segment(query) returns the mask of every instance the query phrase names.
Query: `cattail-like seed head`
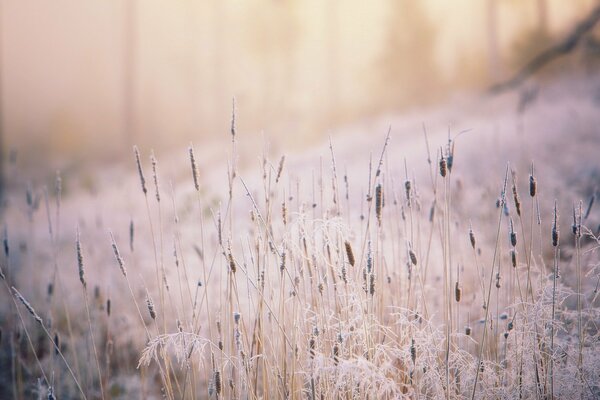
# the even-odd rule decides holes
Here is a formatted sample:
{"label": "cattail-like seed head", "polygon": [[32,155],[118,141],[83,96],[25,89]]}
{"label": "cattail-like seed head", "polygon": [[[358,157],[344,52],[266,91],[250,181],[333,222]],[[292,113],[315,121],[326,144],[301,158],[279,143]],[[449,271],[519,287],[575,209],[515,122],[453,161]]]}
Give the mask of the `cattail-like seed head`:
{"label": "cattail-like seed head", "polygon": [[157,159],[156,159],[153,151],[152,151],[150,156],[152,168],[153,176],[153,180],[155,187],[155,195],[157,202],[160,202],[160,194],[158,181],[157,166]]}
{"label": "cattail-like seed head", "polygon": [[375,274],[373,273],[370,274],[369,291],[369,293],[372,297],[375,293],[375,287],[376,281]]}
{"label": "cattail-like seed head", "polygon": [[149,294],[147,293],[146,301],[148,310],[151,317],[154,321],[156,318],[156,313],[153,301]]}
{"label": "cattail-like seed head", "polygon": [[382,217],[383,199],[383,189],[381,184],[376,185],[375,195],[375,199],[376,201],[375,206],[376,216],[379,224],[381,224]]}
{"label": "cattail-like seed head", "polygon": [[559,236],[558,215],[557,206],[557,202],[555,199],[554,210],[553,218],[552,235],[552,243],[553,247],[557,247],[559,243]]}
{"label": "cattail-like seed head", "polygon": [[20,293],[13,285],[11,288],[16,298],[24,305],[27,310],[33,317],[37,322],[43,325],[43,321],[41,317],[37,314],[35,310],[31,305]]}
{"label": "cattail-like seed head", "polygon": [[309,341],[309,350],[310,358],[312,359],[315,357],[316,351],[315,352],[316,346],[316,340],[314,336],[311,336],[310,340]]}
{"label": "cattail-like seed head", "polygon": [[106,308],[107,316],[110,317],[111,311],[111,300],[109,297],[106,301]]}
{"label": "cattail-like seed head", "polygon": [[334,344],[332,349],[334,364],[335,365],[337,366],[339,362],[339,346],[336,342],[336,344]]}
{"label": "cattail-like seed head", "polygon": [[115,240],[112,232],[109,232],[111,240],[112,247],[114,255],[120,269],[124,277],[128,276],[127,275],[127,271],[125,267],[123,258],[121,256]]}
{"label": "cattail-like seed head", "polygon": [[411,249],[409,249],[409,256],[412,264],[415,266],[417,265],[417,258],[415,252]]}
{"label": "cattail-like seed head", "polygon": [[496,276],[496,288],[499,289],[500,289],[501,285],[501,278],[500,273],[497,273]]}
{"label": "cattail-like seed head", "polygon": [[351,245],[349,241],[345,241],[344,245],[345,245],[346,254],[347,256],[348,262],[351,266],[355,266],[355,259],[353,251]]}
{"label": "cattail-like seed head", "polygon": [[221,394],[222,388],[222,382],[221,378],[220,371],[216,370],[214,372],[214,386],[217,396]]}
{"label": "cattail-like seed head", "polygon": [[411,182],[410,180],[406,180],[405,183],[405,188],[406,198],[409,204],[410,204],[411,200]]}
{"label": "cattail-like seed head", "polygon": [[77,258],[78,264],[79,278],[84,288],[87,286],[86,284],[83,258],[81,242],[80,237],[79,229],[77,227],[76,238],[76,244]]}
{"label": "cattail-like seed head", "polygon": [[447,173],[447,161],[443,154],[442,154],[439,162],[439,166],[440,174],[442,177],[446,177]]}
{"label": "cattail-like seed head", "polygon": [[515,247],[517,243],[517,235],[515,229],[514,231],[514,226],[512,218],[510,220],[510,242],[513,248],[514,247]]}
{"label": "cattail-like seed head", "polygon": [[512,320],[508,323],[507,327],[508,331],[511,331],[514,327],[514,321]]}
{"label": "cattail-like seed head", "polygon": [[59,337],[58,332],[55,332],[54,339],[53,338],[55,354],[58,355],[60,347],[60,341]]}
{"label": "cattail-like seed head", "polygon": [[7,228],[8,227],[4,226],[4,230],[3,245],[5,257],[8,258],[9,256],[9,248],[8,233]]}
{"label": "cattail-like seed head", "polygon": [[462,290],[460,286],[458,280],[455,284],[455,298],[456,302],[460,302],[461,300]]}
{"label": "cattail-like seed head", "polygon": [[199,186],[198,172],[195,158],[194,153],[194,149],[192,145],[190,145],[189,150],[189,154],[192,171],[192,175],[196,191],[199,191],[200,187]]}
{"label": "cattail-like seed head", "polygon": [[285,271],[286,265],[286,253],[284,249],[281,254],[281,256],[280,271],[283,273]]}
{"label": "cattail-like seed head", "polygon": [[537,182],[535,177],[531,174],[530,176],[529,174],[529,192],[531,197],[535,197],[537,190]]}
{"label": "cattail-like seed head", "polygon": [[132,251],[133,253],[134,247],[134,224],[133,219],[130,219],[129,232],[129,239],[130,251]]}
{"label": "cattail-like seed head", "polygon": [[140,179],[142,190],[145,196],[147,193],[146,183],[142,167],[139,150],[137,146],[134,146],[133,149],[135,157],[137,167]]}
{"label": "cattail-like seed head", "polygon": [[232,273],[235,274],[236,272],[236,264],[231,252],[229,252],[228,255],[229,268]]}
{"label": "cattail-like seed head", "polygon": [[468,336],[470,336],[472,332],[472,328],[470,326],[466,326],[465,329],[465,334]]}
{"label": "cattail-like seed head", "polygon": [[517,264],[516,250],[513,247],[510,252],[511,257],[511,261],[513,268],[516,268]]}
{"label": "cattail-like seed head", "polygon": [[283,155],[280,160],[279,163],[276,178],[276,184],[280,180],[284,165],[285,159],[285,155]]}
{"label": "cattail-like seed head", "polygon": [[411,344],[410,349],[411,359],[414,365],[416,361],[416,357],[417,355],[415,343],[414,338],[411,338]]}
{"label": "cattail-like seed head", "polygon": [[470,227],[469,232],[469,237],[472,248],[475,249],[476,245],[476,241],[474,233],[472,227]]}

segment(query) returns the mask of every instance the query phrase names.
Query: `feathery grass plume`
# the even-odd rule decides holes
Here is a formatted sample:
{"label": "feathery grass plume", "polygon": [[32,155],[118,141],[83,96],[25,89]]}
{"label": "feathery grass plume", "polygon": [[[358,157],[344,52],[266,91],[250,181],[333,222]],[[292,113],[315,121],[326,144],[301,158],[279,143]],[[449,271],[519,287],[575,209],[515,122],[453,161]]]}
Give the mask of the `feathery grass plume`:
{"label": "feathery grass plume", "polygon": [[552,228],[552,243],[553,247],[557,247],[559,243],[559,232],[558,219],[557,200],[555,200],[554,205],[553,223]]}
{"label": "feathery grass plume", "polygon": [[133,148],[134,153],[138,171],[140,178],[141,185],[144,195],[147,195],[147,190],[146,183],[142,167],[139,150],[138,147],[134,145]]}
{"label": "feathery grass plume", "polygon": [[285,159],[285,155],[283,155],[280,160],[279,163],[276,178],[275,183],[278,183],[281,177],[284,166]]}
{"label": "feathery grass plume", "polygon": [[458,281],[456,281],[455,284],[455,298],[456,302],[460,302],[461,301],[462,289],[460,286]]}
{"label": "feathery grass plume", "polygon": [[234,96],[232,99],[232,106],[231,123],[230,130],[232,137],[235,137],[236,133],[236,101]]}
{"label": "feathery grass plume", "polygon": [[80,281],[85,289],[87,285],[85,278],[85,272],[83,258],[82,248],[81,244],[79,228],[77,228],[76,235],[76,248],[78,265],[79,277]]}
{"label": "feathery grass plume", "polygon": [[43,319],[39,316],[31,305],[21,294],[13,285],[11,288],[16,298],[24,305],[27,310],[33,317],[38,323],[43,324]]}
{"label": "feathery grass plume", "polygon": [[146,301],[148,310],[151,317],[154,321],[156,318],[156,313],[154,304],[152,299],[149,293],[147,291]]}
{"label": "feathery grass plume", "polygon": [[439,163],[439,168],[440,174],[442,177],[446,177],[447,173],[447,161],[442,152],[441,157]]}
{"label": "feathery grass plume", "polygon": [[510,219],[510,242],[513,248],[516,246],[517,242],[517,235],[515,230],[514,229],[513,219],[511,217]]}
{"label": "feathery grass plume", "polygon": [[199,191],[200,189],[198,176],[198,172],[197,168],[196,161],[194,154],[194,149],[191,143],[189,149],[189,154],[192,172],[192,175],[196,191]]}
{"label": "feathery grass plume", "polygon": [[127,271],[125,267],[123,258],[121,256],[115,240],[112,231],[108,233],[110,235],[113,252],[115,256],[116,260],[123,275],[125,278],[127,275]]}
{"label": "feathery grass plume", "polygon": [[513,200],[515,205],[515,209],[518,216],[521,216],[521,203],[516,184],[516,179],[515,175],[516,175],[514,171],[511,171],[512,179],[512,186]]}
{"label": "feathery grass plume", "polygon": [[344,245],[345,245],[346,254],[347,256],[348,262],[351,266],[355,266],[355,259],[353,251],[351,245],[349,241],[345,241]]}
{"label": "feathery grass plume", "polygon": [[376,200],[375,206],[376,216],[379,224],[381,224],[382,218],[383,196],[383,189],[381,183],[380,183],[376,185],[375,196],[375,202]]}
{"label": "feathery grass plume", "polygon": [[470,224],[469,233],[469,237],[472,248],[475,249],[476,245],[476,241],[475,237],[474,232],[471,225]]}
{"label": "feathery grass plume", "polygon": [[160,202],[160,194],[158,181],[157,166],[157,160],[154,154],[154,153],[153,149],[150,156],[152,168],[153,176],[153,180],[155,187],[155,195],[157,202]]}
{"label": "feathery grass plume", "polygon": [[531,172],[529,176],[529,189],[530,197],[535,197],[537,190],[537,182],[535,177],[534,176],[534,167],[532,162],[531,171]]}

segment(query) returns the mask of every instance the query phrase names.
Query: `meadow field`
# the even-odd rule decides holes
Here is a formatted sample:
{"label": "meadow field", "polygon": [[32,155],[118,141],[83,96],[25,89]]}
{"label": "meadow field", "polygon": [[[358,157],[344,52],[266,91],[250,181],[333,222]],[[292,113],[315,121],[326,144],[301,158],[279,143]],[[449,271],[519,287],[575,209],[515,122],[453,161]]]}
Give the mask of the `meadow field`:
{"label": "meadow field", "polygon": [[260,143],[237,128],[245,113],[242,104],[233,110],[229,129],[210,145],[191,137],[189,146],[166,151],[135,146],[128,162],[108,164],[90,170],[47,171],[41,178],[26,175],[33,159],[22,153],[7,166],[8,180],[3,218],[0,303],[0,398],[97,399],[376,399],[419,398],[474,399],[591,399],[600,397],[600,255],[600,214],[597,197],[600,180],[600,79],[593,75],[560,77],[530,93],[521,91],[500,96],[466,95],[423,112],[390,113],[339,128],[320,143],[299,151],[265,135]]}

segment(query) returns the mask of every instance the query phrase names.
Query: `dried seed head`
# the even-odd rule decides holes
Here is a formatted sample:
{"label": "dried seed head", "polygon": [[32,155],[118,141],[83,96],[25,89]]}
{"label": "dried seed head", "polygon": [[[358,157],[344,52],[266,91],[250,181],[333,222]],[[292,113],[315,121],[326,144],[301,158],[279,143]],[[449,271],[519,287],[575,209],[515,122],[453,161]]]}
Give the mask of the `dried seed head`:
{"label": "dried seed head", "polygon": [[214,382],[214,386],[217,396],[221,394],[222,388],[222,383],[221,378],[220,371],[216,370],[214,372],[214,379],[213,377]]}
{"label": "dried seed head", "polygon": [[232,137],[235,137],[236,133],[236,101],[234,96],[232,99],[232,108],[231,121],[231,125],[230,130]]}
{"label": "dried seed head", "polygon": [[287,225],[287,208],[285,200],[282,203],[282,220],[284,225]]}
{"label": "dried seed head", "polygon": [[512,188],[513,198],[515,205],[516,212],[518,216],[521,216],[521,204],[516,185],[515,171],[511,171],[512,179]]}
{"label": "dried seed head", "polygon": [[376,185],[375,198],[376,202],[375,207],[376,215],[379,225],[381,225],[382,218],[383,198],[383,189],[381,184]]}
{"label": "dried seed head", "polygon": [[85,274],[82,250],[79,229],[80,228],[77,228],[76,237],[76,247],[78,264],[79,278],[84,288],[88,285],[86,285]]}
{"label": "dried seed head", "polygon": [[312,359],[315,357],[316,351],[315,352],[316,346],[316,341],[314,336],[311,336],[310,340],[309,341],[309,350],[310,358]]}
{"label": "dried seed head", "polygon": [[409,249],[409,256],[412,264],[415,266],[417,265],[417,259],[416,255],[412,249]]}
{"label": "dried seed head", "polygon": [[537,183],[536,178],[532,175],[534,174],[530,174],[529,177],[529,192],[531,197],[535,197],[537,190]]}
{"label": "dried seed head", "polygon": [[150,296],[148,292],[147,294],[146,301],[149,313],[152,319],[155,320],[156,318],[156,314],[154,304],[151,297]]}
{"label": "dried seed head", "polygon": [[135,157],[137,167],[140,179],[142,190],[145,196],[147,193],[146,183],[141,163],[139,150],[137,146],[133,146],[133,149]]}
{"label": "dried seed head", "polygon": [[157,160],[155,157],[154,152],[152,149],[150,157],[152,166],[153,178],[154,183],[155,187],[155,195],[157,202],[160,202],[160,196],[158,180],[157,171]]}
{"label": "dried seed head", "polygon": [[411,338],[411,342],[410,349],[411,359],[414,365],[416,361],[416,357],[417,355],[415,343],[414,338]]}
{"label": "dried seed head", "polygon": [[476,241],[474,233],[472,227],[470,227],[469,232],[469,237],[472,248],[475,249],[476,243]]}
{"label": "dried seed head", "polygon": [[517,264],[516,250],[514,248],[510,251],[511,259],[511,260],[513,268],[516,268]]}
{"label": "dried seed head", "polygon": [[333,345],[332,352],[333,356],[334,364],[335,365],[337,366],[339,362],[339,346],[337,343]]}
{"label": "dried seed head", "polygon": [[3,272],[1,265],[0,266],[0,278],[3,280],[7,279],[6,278]]}
{"label": "dried seed head", "polygon": [[466,326],[465,329],[465,334],[468,336],[470,336],[472,332],[472,328],[470,326]]}
{"label": "dried seed head", "polygon": [[552,231],[552,246],[557,247],[559,243],[559,234],[558,219],[557,202],[555,199],[554,208],[553,222]]}
{"label": "dried seed head", "polygon": [[282,172],[283,170],[285,159],[285,155],[283,155],[280,160],[279,163],[276,178],[276,183],[278,183],[281,177]]}
{"label": "dried seed head", "polygon": [[410,206],[411,199],[411,182],[410,180],[406,180],[405,183],[405,189],[407,202],[408,202]]}
{"label": "dried seed head", "polygon": [[111,311],[111,300],[109,297],[106,302],[106,306],[107,316],[110,317]]}
{"label": "dried seed head", "polygon": [[373,273],[370,274],[369,291],[369,293],[372,297],[375,293],[375,282],[376,284],[375,274]]}
{"label": "dried seed head", "polygon": [[189,154],[192,172],[192,175],[196,191],[199,191],[200,187],[199,186],[198,172],[195,158],[194,154],[194,150],[192,145],[190,145],[189,150]]}
{"label": "dried seed head", "polygon": [[235,274],[236,272],[236,264],[231,252],[229,252],[228,255],[229,268],[232,273]]}
{"label": "dried seed head", "polygon": [[442,154],[439,162],[439,166],[440,174],[442,177],[446,177],[447,173],[447,161],[443,154]]}
{"label": "dried seed head", "polygon": [[127,275],[127,272],[125,267],[123,258],[121,256],[115,240],[112,232],[109,232],[111,240],[113,251],[114,254],[120,269],[124,277],[128,276]]}
{"label": "dried seed head", "polygon": [[514,231],[514,226],[512,218],[510,220],[510,242],[513,248],[514,247],[515,247],[517,243],[517,235],[515,229]]}
{"label": "dried seed head", "polygon": [[130,251],[132,251],[133,253],[134,247],[134,224],[133,219],[130,219],[129,232],[129,239]]}
{"label": "dried seed head", "polygon": [[497,273],[496,276],[496,288],[499,289],[500,289],[501,285],[501,278],[500,273]]}
{"label": "dried seed head", "polygon": [[456,302],[460,302],[461,300],[462,289],[461,288],[458,281],[455,284],[455,298]]}
{"label": "dried seed head", "polygon": [[41,317],[36,313],[34,309],[31,305],[20,293],[13,285],[11,288],[15,297],[20,300],[20,301],[37,322],[43,325],[43,321]]}
{"label": "dried seed head", "polygon": [[345,241],[345,248],[348,261],[348,262],[351,266],[355,266],[355,259],[353,251],[351,245],[349,241]]}

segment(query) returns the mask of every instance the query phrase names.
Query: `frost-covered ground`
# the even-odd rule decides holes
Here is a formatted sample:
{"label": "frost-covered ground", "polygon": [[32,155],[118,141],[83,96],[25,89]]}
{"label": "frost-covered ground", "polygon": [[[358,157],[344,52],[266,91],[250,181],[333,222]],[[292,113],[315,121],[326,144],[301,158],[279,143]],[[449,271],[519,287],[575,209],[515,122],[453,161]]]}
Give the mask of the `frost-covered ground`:
{"label": "frost-covered ground", "polygon": [[[300,152],[257,144],[256,137],[238,131],[234,150],[229,136],[209,148],[193,140],[198,171],[199,194],[194,186],[187,147],[166,155],[157,150],[160,203],[156,201],[149,149],[140,149],[148,193],[145,201],[133,155],[129,164],[106,166],[92,175],[65,175],[59,209],[54,186],[28,186],[29,178],[14,170],[4,217],[10,254],[2,264],[3,272],[61,337],[63,349],[90,397],[98,397],[75,249],[76,226],[80,229],[87,283],[107,394],[125,398],[142,393],[153,397],[165,384],[150,364],[153,379],[140,379],[136,366],[147,340],[126,283],[115,260],[108,232],[112,231],[126,263],[130,281],[150,334],[195,331],[216,343],[216,322],[235,330],[232,311],[242,314],[244,343],[226,337],[224,355],[216,355],[218,368],[208,359],[198,362],[201,378],[188,384],[198,393],[216,392],[214,370],[223,373],[225,397],[248,393],[319,392],[330,398],[335,393],[377,393],[389,397],[445,394],[443,346],[427,359],[432,373],[441,373],[438,381],[416,367],[425,348],[444,342],[445,298],[455,298],[442,292],[460,282],[463,299],[451,309],[454,338],[451,396],[470,397],[485,311],[482,307],[499,258],[502,286],[491,295],[490,325],[484,359],[491,364],[476,377],[487,384],[476,395],[537,397],[551,389],[548,359],[555,360],[554,395],[571,396],[580,392],[590,398],[599,393],[597,340],[598,301],[595,291],[600,273],[598,243],[588,234],[581,239],[582,298],[585,326],[583,385],[567,385],[577,373],[577,295],[576,253],[571,229],[573,204],[585,211],[600,182],[600,79],[563,78],[537,87],[536,95],[520,107],[524,95],[512,93],[496,97],[461,95],[442,107],[375,118],[339,128],[319,146]],[[2,288],[0,363],[0,397],[7,397],[15,384],[30,387],[41,373],[22,336],[6,290]],[[47,376],[54,372],[54,386],[66,393],[75,393],[64,368],[34,325],[27,321]],[[496,207],[507,168],[513,169],[522,204],[522,219],[517,217],[508,173],[507,209],[496,244],[499,211]],[[558,205],[561,236],[560,279],[554,297],[548,278],[553,267],[552,229],[554,200]],[[378,291],[372,303],[361,298],[363,269],[371,256],[376,266]],[[553,297],[561,310],[554,348],[521,350],[527,346],[549,346],[550,302]],[[275,337],[282,328],[276,317],[289,326],[287,336],[297,330],[296,351],[311,353],[297,357]],[[445,185],[437,169],[441,152],[447,157],[449,137],[453,144],[453,167]],[[512,217],[518,236],[518,269],[510,268],[509,222]],[[600,220],[597,203],[582,222],[597,237]],[[378,228],[374,189],[377,182],[383,185],[385,203]],[[145,305],[146,292],[153,296],[160,322],[153,327]],[[520,321],[514,343],[502,342],[507,321]],[[542,371],[526,374],[527,384],[517,384],[515,371],[536,364]],[[353,271],[343,259],[346,240],[354,249],[357,266]],[[326,363],[337,334],[342,338],[336,365]],[[537,303],[527,298],[526,264],[530,266]],[[537,181],[537,204],[528,196],[531,162]],[[306,349],[314,328],[323,331],[316,353]],[[164,268],[168,289],[161,301],[156,269]],[[256,348],[257,326],[263,325],[268,342]],[[358,389],[340,387],[335,376],[354,381]],[[432,322],[426,328],[409,319],[416,313]],[[278,280],[283,254],[287,254],[286,279]],[[375,175],[390,126],[390,134],[379,176]],[[266,274],[267,292],[258,297],[261,274]],[[232,257],[239,270],[232,282],[228,270]],[[246,365],[239,346],[256,357]],[[180,389],[166,395],[176,398],[193,395]],[[109,370],[104,365],[108,342],[112,348]],[[534,330],[543,338],[536,344],[527,342]],[[476,249],[470,248],[469,227],[477,237]],[[361,325],[376,332],[372,334],[353,333]],[[411,181],[411,202],[406,201],[406,180]],[[267,376],[285,383],[256,383]],[[313,282],[304,275],[312,267],[317,271]],[[473,327],[472,338],[463,336],[464,326]],[[410,250],[418,258],[417,266],[410,267]],[[106,299],[111,300],[111,317],[106,318]],[[71,314],[72,334],[68,333],[66,314]],[[283,224],[281,203],[285,202],[287,222]],[[511,368],[511,355],[524,362]],[[286,160],[277,181],[282,155]],[[362,316],[372,312],[373,321]],[[236,177],[230,177],[235,163]]]}

